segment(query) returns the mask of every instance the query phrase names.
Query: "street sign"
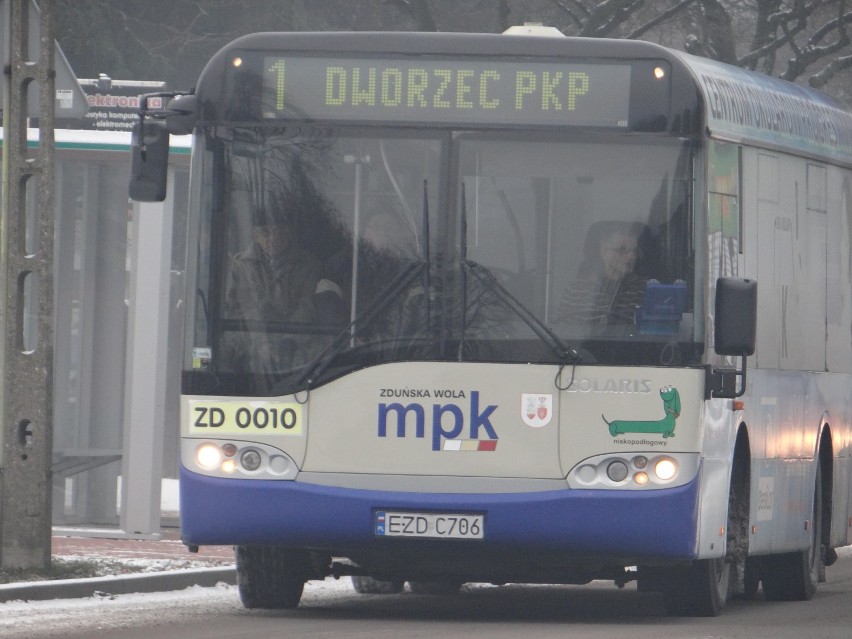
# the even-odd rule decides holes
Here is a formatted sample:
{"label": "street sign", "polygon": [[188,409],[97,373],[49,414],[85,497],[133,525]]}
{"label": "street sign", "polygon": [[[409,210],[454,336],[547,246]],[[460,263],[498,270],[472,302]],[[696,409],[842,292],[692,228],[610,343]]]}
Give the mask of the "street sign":
{"label": "street sign", "polygon": [[56,127],[63,129],[76,129],[106,131],[123,131],[130,132],[139,118],[139,95],[165,91],[165,82],[113,80],[102,73],[98,79],[79,79],[78,84],[84,90],[89,109],[83,116],[69,117],[59,110],[59,92],[57,88],[57,104]]}

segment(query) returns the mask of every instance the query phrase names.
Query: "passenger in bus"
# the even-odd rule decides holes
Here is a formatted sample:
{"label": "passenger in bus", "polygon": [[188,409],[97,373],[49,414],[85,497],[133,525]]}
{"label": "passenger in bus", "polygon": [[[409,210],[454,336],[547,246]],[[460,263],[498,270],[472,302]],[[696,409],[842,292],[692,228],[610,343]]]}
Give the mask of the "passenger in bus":
{"label": "passenger in bus", "polygon": [[584,259],[579,269],[578,275],[564,290],[556,320],[587,324],[633,324],[636,309],[643,302],[648,278],[634,272],[640,249],[640,238],[643,225],[619,222],[599,222],[592,225],[587,235],[584,247]]}
{"label": "passenger in bus", "polygon": [[322,265],[318,258],[300,246],[289,222],[289,210],[264,210],[256,212],[252,219],[252,241],[250,246],[233,256],[229,269],[224,302],[225,318],[242,320],[246,326],[235,339],[236,343],[230,358],[235,368],[241,369],[237,362],[258,357],[265,359],[272,368],[289,367],[304,362],[308,354],[297,355],[301,345],[317,342],[310,339],[311,331],[319,324],[329,322],[339,325],[342,321],[342,291],[336,283],[322,276]]}

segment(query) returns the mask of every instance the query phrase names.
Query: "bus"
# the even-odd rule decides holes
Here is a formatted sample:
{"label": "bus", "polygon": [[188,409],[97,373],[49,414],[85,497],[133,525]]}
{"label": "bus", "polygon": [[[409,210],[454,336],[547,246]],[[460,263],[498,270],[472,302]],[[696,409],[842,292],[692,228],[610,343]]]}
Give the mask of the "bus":
{"label": "bus", "polygon": [[307,581],[349,575],[360,593],[455,593],[466,583],[582,584],[603,579],[660,595],[672,615],[715,616],[732,597],[808,600],[843,546],[852,543],[852,116],[840,103],[813,90],[642,41],[573,38],[530,27],[503,34],[421,33],[259,33],[238,38],[210,59],[192,92],[162,96],[165,108],[141,106],[129,192],[137,200],[158,200],[165,194],[162,154],[171,134],[192,134],[181,409],[180,515],[182,541],[187,545],[234,544],[240,597],[247,608],[295,608]]}

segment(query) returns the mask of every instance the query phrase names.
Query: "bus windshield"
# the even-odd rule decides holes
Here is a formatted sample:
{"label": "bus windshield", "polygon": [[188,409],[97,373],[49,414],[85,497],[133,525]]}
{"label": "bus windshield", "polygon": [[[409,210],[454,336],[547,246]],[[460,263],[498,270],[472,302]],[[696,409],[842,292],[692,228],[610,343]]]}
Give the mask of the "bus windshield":
{"label": "bus windshield", "polygon": [[698,363],[703,338],[697,318],[691,204],[692,145],[686,140],[660,136],[508,133],[363,127],[210,127],[203,141],[202,181],[211,188],[197,230],[195,322],[190,328],[186,367],[191,388],[224,394],[284,394],[304,391],[359,368],[397,361],[445,361],[631,365],[685,365]]}

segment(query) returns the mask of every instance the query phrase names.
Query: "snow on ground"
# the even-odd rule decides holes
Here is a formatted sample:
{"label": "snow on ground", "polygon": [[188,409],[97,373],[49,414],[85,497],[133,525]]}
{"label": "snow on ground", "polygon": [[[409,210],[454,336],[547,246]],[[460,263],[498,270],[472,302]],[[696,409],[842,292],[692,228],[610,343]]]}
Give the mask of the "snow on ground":
{"label": "snow on ground", "polygon": [[[24,602],[14,601],[0,604],[0,638],[22,638],[33,639],[61,637],[72,632],[84,637],[86,630],[119,630],[137,627],[141,623],[151,623],[152,614],[156,613],[157,624],[185,623],[193,619],[221,613],[244,614],[236,587],[221,583],[214,587],[192,587],[182,590],[169,592],[114,595],[105,592],[89,598]],[[353,596],[354,592],[349,578],[336,580],[329,578],[322,582],[312,581],[306,585],[302,599],[302,606]],[[145,569],[176,569],[174,560],[132,560],[146,563]],[[852,547],[837,549],[841,558],[852,558]]]}
{"label": "snow on ground", "polygon": [[[14,601],[0,604],[0,637],[36,639],[44,637],[60,637],[71,632],[84,634],[86,629],[118,630],[136,627],[142,622],[151,624],[152,612],[156,612],[158,626],[180,621],[184,623],[193,618],[200,618],[229,611],[240,615],[243,610],[236,587],[221,583],[214,587],[193,587],[171,592],[112,595],[105,593],[86,598],[24,602]],[[310,582],[306,585],[302,600],[303,604],[353,595],[354,591],[348,578],[338,580],[328,579],[321,582]]]}
{"label": "snow on ground", "polygon": [[71,562],[79,561],[97,565],[95,576],[101,576],[132,573],[146,573],[216,567],[226,568],[229,563],[213,562],[206,560],[132,558],[95,559],[90,556],[80,555],[55,555],[52,559]]}

